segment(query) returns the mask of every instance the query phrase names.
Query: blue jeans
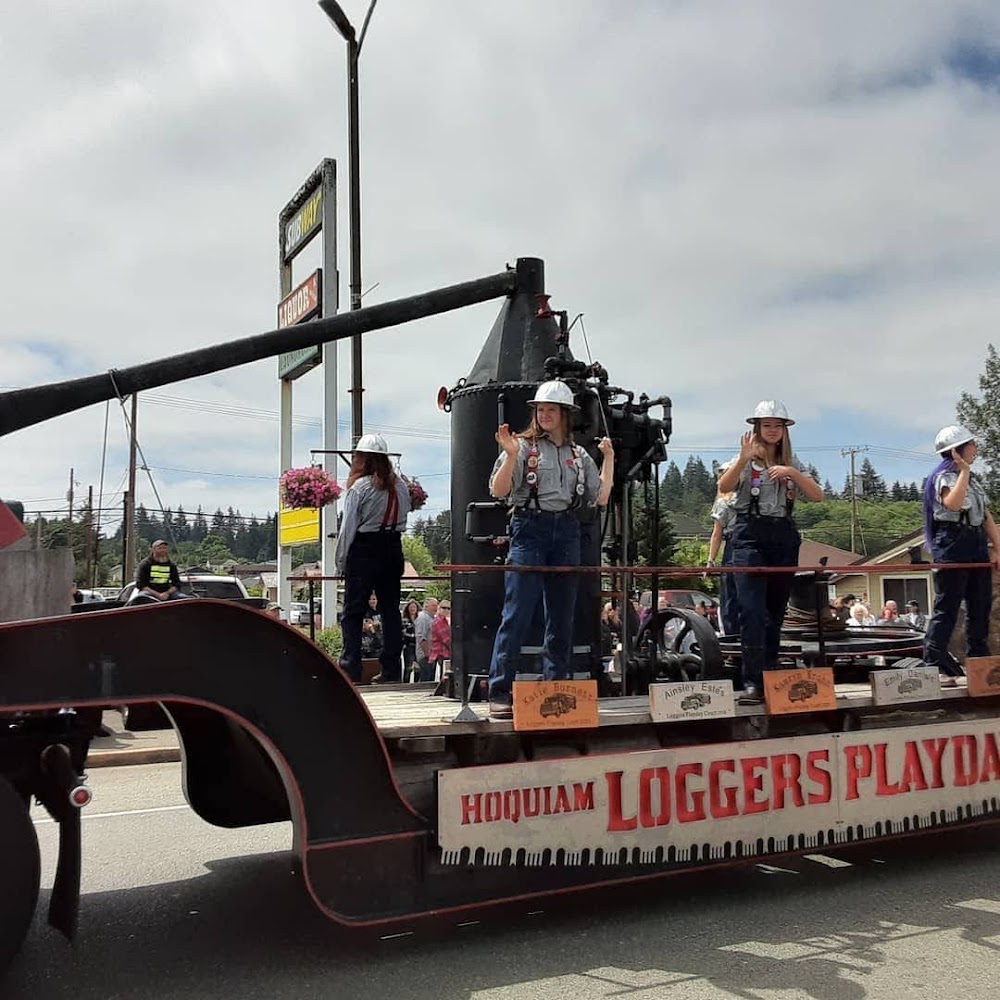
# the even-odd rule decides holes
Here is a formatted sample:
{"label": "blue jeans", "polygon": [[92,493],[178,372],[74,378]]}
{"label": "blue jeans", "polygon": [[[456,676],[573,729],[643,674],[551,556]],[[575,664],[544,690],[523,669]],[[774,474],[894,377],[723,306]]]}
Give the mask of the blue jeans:
{"label": "blue jeans", "polygon": [[[792,572],[784,574],[735,574],[737,597],[739,605],[742,654],[743,683],[762,687],[764,669],[777,669],[781,628],[794,576]],[[731,535],[732,566],[797,566],[801,538],[790,518],[740,515]]]}
{"label": "blue jeans", "polygon": [[[575,606],[578,580],[576,574],[512,572],[505,574],[505,599],[501,622],[496,635],[490,667],[489,694],[490,701],[509,703],[521,653],[522,643],[542,597],[545,621],[542,660],[544,677],[548,680],[566,679],[570,676]],[[525,511],[516,512],[511,522],[508,564],[543,566],[578,566],[580,562],[580,523],[568,512]]]}
{"label": "blue jeans", "polygon": [[[988,632],[992,598],[992,570],[988,568],[972,570],[934,570],[935,598],[933,616],[928,627],[924,644],[924,660],[948,675],[960,674],[961,670],[948,652],[948,646],[956,624],[959,609],[964,599],[966,606],[966,639],[968,656],[989,656]],[[930,548],[933,562],[989,562],[985,529],[981,526],[973,527],[957,523],[937,522]]]}
{"label": "blue jeans", "polygon": [[[720,594],[720,616],[722,629],[724,634],[734,636],[740,634],[740,609],[736,583],[737,575],[727,573],[720,576],[719,590]],[[720,566],[724,567],[732,565],[733,554],[732,535],[725,535],[725,546]]]}

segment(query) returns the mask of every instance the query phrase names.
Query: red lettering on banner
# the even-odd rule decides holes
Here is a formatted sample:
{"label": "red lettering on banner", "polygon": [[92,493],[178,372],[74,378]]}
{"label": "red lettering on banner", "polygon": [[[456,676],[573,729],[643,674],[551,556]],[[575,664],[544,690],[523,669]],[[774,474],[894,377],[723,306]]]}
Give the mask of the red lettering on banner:
{"label": "red lettering on banner", "polygon": [[743,814],[750,814],[764,812],[768,809],[768,797],[761,799],[756,798],[755,793],[763,791],[763,774],[755,772],[766,771],[767,759],[763,757],[742,758],[741,765],[743,780]]}
{"label": "red lettering on banner", "polygon": [[706,819],[704,804],[705,792],[701,789],[692,791],[688,789],[687,779],[689,775],[701,776],[703,772],[702,763],[691,763],[678,766],[675,771],[675,801],[676,813],[678,821],[683,823]]}
{"label": "red lettering on banner", "polygon": [[870,778],[872,771],[872,756],[871,749],[866,745],[856,745],[843,748],[847,767],[847,787],[844,800],[851,800],[859,798],[858,780]]}
{"label": "red lettering on banner", "polygon": [[484,821],[488,823],[502,818],[502,802],[500,792],[488,792],[485,795]]}
{"label": "red lettering on banner", "polygon": [[541,789],[537,787],[525,789],[523,800],[523,815],[527,818],[534,818],[538,816],[541,808]]}
{"label": "red lettering on banner", "polygon": [[983,756],[983,765],[979,777],[981,783],[1000,779],[1000,755],[995,737],[992,733],[986,733],[984,737]]}
{"label": "red lettering on banner", "polygon": [[776,810],[783,810],[785,806],[785,792],[791,792],[792,804],[797,807],[803,806],[804,802],[800,785],[801,769],[801,762],[797,754],[778,754],[771,757],[772,787],[772,808]]}
{"label": "red lettering on banner", "polygon": [[557,790],[556,803],[553,812],[555,814],[572,812],[570,800],[565,788],[561,784]]}
{"label": "red lettering on banner", "polygon": [[820,791],[809,793],[807,800],[809,804],[826,804],[832,799],[832,778],[828,770],[819,766],[820,761],[829,764],[829,750],[811,750],[807,755],[806,762],[806,772],[809,780],[819,786]]}
{"label": "red lettering on banner", "polygon": [[573,784],[574,801],[573,802],[573,811],[594,811],[594,790],[592,781],[588,781],[586,784],[578,783]]}
{"label": "red lettering on banner", "polygon": [[722,773],[735,774],[736,767],[734,760],[712,761],[709,768],[709,799],[711,816],[716,819],[730,817],[738,815],[737,796],[737,786],[730,785],[726,786],[721,786],[721,777]]}
{"label": "red lettering on banner", "polygon": [[462,819],[462,825],[467,825],[470,823],[478,823],[482,822],[481,808],[481,801],[482,797],[480,793],[475,793],[474,795],[464,794],[461,797]]}
{"label": "red lettering on banner", "polygon": [[967,735],[954,736],[952,741],[954,756],[955,787],[965,787],[976,783],[978,768],[978,755],[976,742],[974,737]]}
{"label": "red lettering on banner", "polygon": [[608,832],[623,832],[635,830],[639,824],[636,817],[625,818],[623,814],[622,795],[622,771],[605,773],[605,777],[608,788]]}
{"label": "red lettering on banner", "polygon": [[[665,825],[670,822],[671,811],[669,779],[669,769],[664,767],[642,769],[639,778],[639,823],[644,828]],[[654,814],[653,803],[653,781],[657,781],[658,789],[659,811]]]}
{"label": "red lettering on banner", "polygon": [[942,768],[942,758],[948,742],[947,737],[928,739],[921,740],[921,744],[931,763],[931,778],[930,787],[935,789],[944,788],[944,782]]}
{"label": "red lettering on banner", "polygon": [[547,816],[552,814],[551,792],[552,792],[551,786],[545,786],[543,790],[543,808],[542,813]]}
{"label": "red lettering on banner", "polygon": [[923,791],[928,789],[917,744],[913,741],[906,741],[905,753],[902,776],[897,790],[901,793],[907,793],[912,790]]}
{"label": "red lettering on banner", "polygon": [[875,749],[876,795],[881,797],[899,794],[900,789],[897,784],[888,783],[887,766],[888,743],[877,743]]}

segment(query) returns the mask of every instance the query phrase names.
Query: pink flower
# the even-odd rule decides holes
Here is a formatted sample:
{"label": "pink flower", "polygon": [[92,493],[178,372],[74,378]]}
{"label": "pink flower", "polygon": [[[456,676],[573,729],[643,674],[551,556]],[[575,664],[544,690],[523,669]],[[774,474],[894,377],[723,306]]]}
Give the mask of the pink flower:
{"label": "pink flower", "polygon": [[411,510],[418,510],[424,506],[428,498],[427,493],[416,478],[411,479],[405,476],[401,476],[403,480],[407,485],[409,493]]}
{"label": "pink flower", "polygon": [[328,505],[340,497],[342,490],[338,483],[322,468],[314,466],[304,468],[290,469],[283,473],[279,481],[282,499],[287,508],[294,509],[320,508]]}

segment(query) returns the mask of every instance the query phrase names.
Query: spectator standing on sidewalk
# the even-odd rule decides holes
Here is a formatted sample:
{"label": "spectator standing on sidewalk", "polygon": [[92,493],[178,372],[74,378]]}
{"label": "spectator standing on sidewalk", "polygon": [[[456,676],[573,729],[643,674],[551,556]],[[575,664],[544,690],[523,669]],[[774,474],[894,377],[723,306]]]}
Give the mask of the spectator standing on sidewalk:
{"label": "spectator standing on sidewalk", "polygon": [[414,600],[409,600],[402,614],[403,664],[403,680],[407,682],[411,681],[418,668],[416,652],[416,623],[420,613],[420,604]]}
{"label": "spectator standing on sidewalk", "polygon": [[415,626],[416,654],[416,659],[418,667],[418,681],[424,682],[434,680],[434,665],[430,658],[432,624],[438,608],[438,602],[436,598],[430,597],[425,600],[423,608],[417,618]]}
{"label": "spectator standing on sidewalk", "polygon": [[443,677],[444,662],[451,659],[451,643],[450,600],[444,599],[439,603],[437,615],[432,620],[429,659],[433,665],[435,673],[433,679],[437,679],[438,673],[438,667],[441,667]]}

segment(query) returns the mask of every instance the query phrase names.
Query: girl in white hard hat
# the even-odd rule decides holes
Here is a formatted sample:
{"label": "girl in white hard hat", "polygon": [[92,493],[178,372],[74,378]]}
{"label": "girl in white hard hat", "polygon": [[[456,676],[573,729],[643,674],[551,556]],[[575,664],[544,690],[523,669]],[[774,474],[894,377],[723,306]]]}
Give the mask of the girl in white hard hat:
{"label": "girl in white hard hat", "polygon": [[336,546],[335,561],[338,572],[346,578],[342,622],[343,648],[339,664],[354,682],[362,680],[362,641],[363,621],[372,592],[376,595],[382,619],[381,681],[398,683],[401,679],[402,632],[400,610],[400,582],[404,567],[401,534],[405,531],[410,505],[409,491],[405,482],[392,471],[386,441],[379,434],[364,434],[355,447],[343,502],[343,515]]}
{"label": "girl in white hard hat", "polygon": [[[491,496],[507,499],[512,509],[508,563],[516,565],[578,566],[580,562],[580,522],[575,513],[582,508],[606,505],[613,485],[614,457],[611,441],[605,437],[597,444],[602,457],[600,473],[590,455],[572,441],[571,416],[577,410],[571,389],[562,381],[541,383],[529,405],[534,409],[531,423],[525,431],[513,435],[508,424],[501,424],[495,436],[501,450],[490,479]],[[490,716],[506,720],[512,716],[512,685],[524,639],[541,597],[545,615],[545,631],[542,658],[545,680],[568,679],[570,671],[577,578],[575,574],[505,573],[505,603],[492,654],[489,685]]]}
{"label": "girl in white hard hat", "polygon": [[[761,400],[747,421],[752,428],[741,436],[739,454],[723,468],[718,484],[719,494],[736,491],[732,505],[737,515],[731,538],[732,566],[797,567],[800,537],[792,517],[794,504],[799,495],[816,502],[823,499],[822,489],[792,452],[788,430],[794,423],[783,404],[776,400]],[[778,668],[780,632],[793,580],[793,572],[764,574],[742,573],[734,574],[740,613],[743,686],[740,702],[757,704],[763,700],[763,670]]]}
{"label": "girl in white hard hat", "polygon": [[[949,425],[939,431],[933,446],[942,458],[926,481],[924,495],[925,538],[933,563],[979,563],[1000,565],[1000,534],[988,508],[988,500],[980,483],[971,473],[971,466],[978,454],[973,434],[962,425]],[[937,667],[946,686],[956,686],[955,676],[961,676],[962,669],[947,650],[962,601],[966,603],[966,639],[968,656],[989,655],[988,631],[992,599],[992,567],[978,569],[934,571],[935,595],[933,614],[925,636],[924,659],[929,664]]]}

